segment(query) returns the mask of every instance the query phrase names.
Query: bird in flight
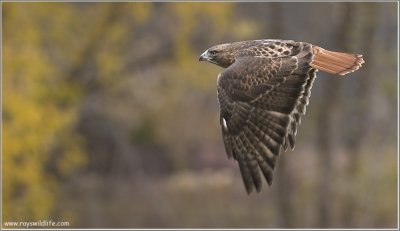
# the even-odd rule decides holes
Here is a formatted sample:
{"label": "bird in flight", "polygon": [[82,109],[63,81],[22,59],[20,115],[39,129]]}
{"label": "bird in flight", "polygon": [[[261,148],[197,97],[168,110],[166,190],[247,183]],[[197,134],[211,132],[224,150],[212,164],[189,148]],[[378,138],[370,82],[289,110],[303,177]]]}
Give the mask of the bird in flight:
{"label": "bird in flight", "polygon": [[301,121],[301,115],[304,115],[309,102],[310,92],[318,70],[337,75],[345,75],[359,69],[364,62],[362,55],[330,51],[308,43],[289,40],[274,40],[267,39],[261,40],[244,41],[217,45],[208,49],[200,56],[199,61],[207,61],[227,69],[218,75],[217,86],[217,92],[220,111],[220,122],[225,150],[229,159],[234,158],[238,163],[244,185],[248,195],[255,189],[259,193],[262,187],[262,174],[270,186],[273,180],[273,172],[279,155],[289,148],[294,149],[297,127]]}

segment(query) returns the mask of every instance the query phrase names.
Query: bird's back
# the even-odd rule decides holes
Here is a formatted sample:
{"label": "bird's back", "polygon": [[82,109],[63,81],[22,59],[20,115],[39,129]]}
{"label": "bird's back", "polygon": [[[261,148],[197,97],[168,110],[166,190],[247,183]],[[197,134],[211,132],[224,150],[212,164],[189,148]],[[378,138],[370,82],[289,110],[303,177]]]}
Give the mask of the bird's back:
{"label": "bird's back", "polygon": [[[307,55],[309,51],[313,56],[310,64],[312,68],[333,74],[344,75],[353,72],[361,67],[364,62],[362,55],[331,51],[322,48],[308,43],[291,40],[267,39],[261,40],[253,40],[231,43],[237,52],[237,58],[243,56],[279,57],[294,56],[301,58]],[[312,49],[308,49],[309,46]]]}

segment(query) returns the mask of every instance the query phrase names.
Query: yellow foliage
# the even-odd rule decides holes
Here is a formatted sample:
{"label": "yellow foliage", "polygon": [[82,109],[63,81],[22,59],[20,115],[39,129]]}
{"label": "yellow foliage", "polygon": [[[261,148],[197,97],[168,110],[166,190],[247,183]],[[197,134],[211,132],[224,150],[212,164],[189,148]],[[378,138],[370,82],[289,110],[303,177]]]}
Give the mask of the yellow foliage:
{"label": "yellow foliage", "polygon": [[135,21],[139,24],[146,22],[151,15],[153,3],[146,3],[140,2],[142,3],[130,3],[128,9],[130,10],[133,17]]}
{"label": "yellow foliage", "polygon": [[[60,166],[60,172],[70,172],[72,168],[84,162],[80,142],[73,142],[61,143],[57,136],[63,133],[65,128],[75,121],[76,113],[75,103],[79,96],[79,91],[69,83],[64,81],[62,70],[56,66],[43,46],[63,43],[65,39],[56,32],[64,31],[63,25],[71,21],[70,6],[65,4],[4,3],[4,8],[7,13],[4,15],[3,60],[3,148],[2,152],[3,168],[3,221],[28,221],[38,219],[48,219],[56,198],[58,188],[55,179],[46,170],[50,152],[56,145],[60,145],[68,152],[67,159],[64,164],[69,166]],[[49,21],[46,16],[49,12],[54,15]],[[48,44],[49,39],[55,44]]]}

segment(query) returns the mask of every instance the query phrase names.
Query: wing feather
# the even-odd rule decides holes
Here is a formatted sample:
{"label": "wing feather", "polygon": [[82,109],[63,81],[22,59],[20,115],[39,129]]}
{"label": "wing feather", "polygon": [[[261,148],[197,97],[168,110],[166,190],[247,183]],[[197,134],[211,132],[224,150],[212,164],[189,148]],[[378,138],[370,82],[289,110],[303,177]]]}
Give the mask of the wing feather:
{"label": "wing feather", "polygon": [[[255,187],[257,192],[261,191],[262,183],[260,171],[270,186],[273,180],[273,172],[280,154],[289,147],[294,148],[297,128],[306,109],[310,95],[310,91],[315,77],[315,70],[310,65],[312,58],[311,45],[303,43],[278,44],[274,42],[272,46],[285,46],[282,52],[290,51],[291,56],[279,57],[269,57],[249,56],[238,58],[235,63],[221,73],[218,79],[218,98],[221,111],[220,120],[225,148],[229,158],[233,158],[238,161],[243,182],[247,192],[251,193]],[[270,42],[265,46],[271,46]]]}
{"label": "wing feather", "polygon": [[250,144],[247,139],[247,138],[244,134],[244,132],[241,132],[238,136],[240,143],[243,147],[244,151],[247,155],[245,155],[247,164],[249,167],[253,182],[255,186],[257,192],[260,192],[262,185],[262,180],[258,167],[258,163],[256,159],[256,155]]}
{"label": "wing feather", "polygon": [[246,155],[248,155],[249,154],[244,152],[243,147],[239,142],[239,138],[236,136],[232,136],[231,138],[233,146],[233,151],[235,159],[238,161],[239,166],[243,182],[246,190],[249,194],[253,191],[255,183],[253,182],[253,178],[251,170],[251,165],[250,167],[246,159]]}

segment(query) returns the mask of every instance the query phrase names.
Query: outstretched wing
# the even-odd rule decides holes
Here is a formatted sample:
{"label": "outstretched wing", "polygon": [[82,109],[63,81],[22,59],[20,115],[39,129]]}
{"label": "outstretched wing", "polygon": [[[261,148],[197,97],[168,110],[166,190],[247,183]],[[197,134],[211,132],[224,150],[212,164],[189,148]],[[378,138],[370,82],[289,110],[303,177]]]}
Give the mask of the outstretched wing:
{"label": "outstretched wing", "polygon": [[225,148],[229,158],[233,157],[238,162],[244,184],[248,193],[252,192],[254,185],[258,193],[262,186],[262,173],[270,186],[272,184],[274,168],[279,155],[290,146],[293,150],[295,143],[295,138],[297,126],[300,122],[300,115],[305,113],[306,106],[308,102],[313,81],[315,77],[315,69],[309,66],[312,59],[311,45],[307,45],[296,56],[276,57],[242,57],[218,76],[218,98],[221,112],[220,120]]}

